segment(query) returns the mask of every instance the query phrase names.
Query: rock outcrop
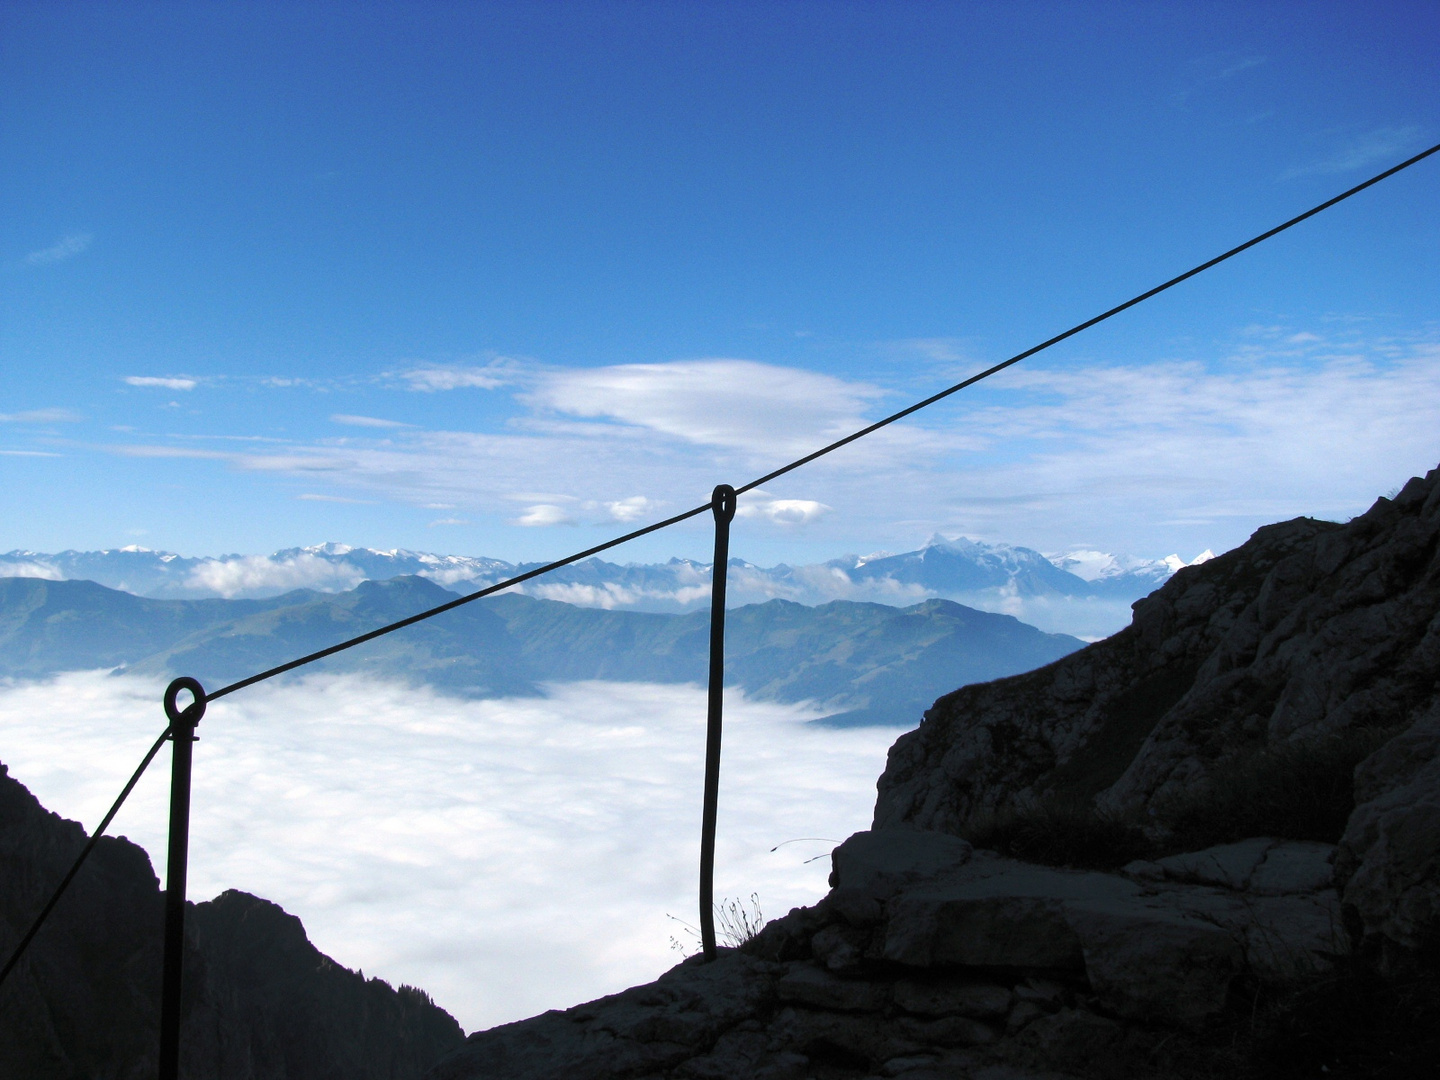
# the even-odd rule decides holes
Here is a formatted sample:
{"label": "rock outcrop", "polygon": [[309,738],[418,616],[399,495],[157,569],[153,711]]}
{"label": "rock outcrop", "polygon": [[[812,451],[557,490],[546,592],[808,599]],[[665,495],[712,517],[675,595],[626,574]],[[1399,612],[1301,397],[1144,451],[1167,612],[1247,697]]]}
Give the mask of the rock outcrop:
{"label": "rock outcrop", "polygon": [[794,1078],[856,1076],[1034,1077],[1033,1069],[1082,1069],[1107,1056],[1119,1067],[1151,1056],[1170,1032],[1195,1032],[1226,1012],[1235,993],[1326,971],[1346,949],[1328,845],[1260,839],[1159,862],[1136,863],[1116,875],[1036,866],[980,852],[948,834],[902,828],[855,834],[833,853],[832,892],[818,905],[770,923],[754,940],[707,965],[692,958],[652,984],[584,1005],[483,1032],[431,1073],[430,1080],[539,1080],[543,1078]]}
{"label": "rock outcrop", "polygon": [[962,834],[980,814],[1058,799],[1092,803],[1112,813],[1146,818],[1260,755],[1366,731],[1384,745],[1356,771],[1356,799],[1363,806],[1346,827],[1338,866],[1349,916],[1374,949],[1417,948],[1436,935],[1440,807],[1436,792],[1440,705],[1440,469],[1432,471],[1345,525],[1301,519],[1261,528],[1245,545],[1204,564],[1183,569],[1154,594],[1138,602],[1128,629],[1035,672],[959,690],[937,701],[919,728],[896,741],[880,781],[875,822]]}
{"label": "rock outcrop", "polygon": [[[181,1073],[192,1080],[395,1080],[416,1077],[464,1040],[458,1024],[421,991],[350,972],[313,947],[299,920],[268,901],[232,890],[189,909]],[[64,1080],[90,1078],[149,1080],[156,1074],[163,896],[145,851],[120,837],[101,840],[21,962],[0,989],[0,1075],[9,1080]],[[0,955],[6,958],[85,842],[82,826],[49,812],[0,765]]]}

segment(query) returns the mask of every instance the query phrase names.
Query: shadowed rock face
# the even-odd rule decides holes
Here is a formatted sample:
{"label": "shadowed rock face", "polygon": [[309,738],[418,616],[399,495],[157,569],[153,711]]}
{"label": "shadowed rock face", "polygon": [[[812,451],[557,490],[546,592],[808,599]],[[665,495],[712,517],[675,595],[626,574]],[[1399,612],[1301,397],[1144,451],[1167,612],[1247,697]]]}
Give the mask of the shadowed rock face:
{"label": "shadowed rock face", "polygon": [[1440,470],[1433,470],[1345,525],[1301,519],[1261,528],[1244,546],[1200,566],[1183,569],[1159,591],[1137,603],[1130,628],[1033,673],[960,689],[936,702],[919,728],[896,741],[880,783],[874,823],[961,833],[977,813],[1048,798],[1090,799],[1111,812],[1141,814],[1175,796],[1203,792],[1210,776],[1264,752],[1363,729],[1409,733],[1383,747],[1357,771],[1357,810],[1342,840],[1339,869],[1349,911],[1364,933],[1415,949],[1434,934],[1440,914],[1437,744],[1440,719]]}
{"label": "shadowed rock face", "polygon": [[[419,991],[350,972],[313,948],[299,920],[268,901],[234,891],[189,908],[181,1073],[196,1080],[404,1080],[418,1075],[464,1039],[457,1023]],[[9,1080],[64,1080],[88,1078],[151,1080],[156,1072],[163,897],[145,851],[121,838],[103,838],[14,972],[0,989],[0,1075]],[[7,957],[87,839],[81,826],[46,811],[0,764],[0,956]]]}
{"label": "shadowed rock face", "polygon": [[1139,1075],[1130,1066],[1152,1069],[1166,1039],[1202,1028],[1227,1010],[1233,986],[1275,984],[1326,970],[1346,947],[1330,872],[1334,846],[1259,839],[1109,874],[1040,867],[978,851],[948,834],[904,828],[857,833],[834,851],[830,895],[771,924],[739,950],[724,950],[713,965],[688,960],[648,986],[470,1036],[465,1046],[429,1073],[429,1080],[539,1080],[543,1078],[769,1080],[884,1076],[1009,1078],[1049,1076],[1108,1060],[1117,1075]]}

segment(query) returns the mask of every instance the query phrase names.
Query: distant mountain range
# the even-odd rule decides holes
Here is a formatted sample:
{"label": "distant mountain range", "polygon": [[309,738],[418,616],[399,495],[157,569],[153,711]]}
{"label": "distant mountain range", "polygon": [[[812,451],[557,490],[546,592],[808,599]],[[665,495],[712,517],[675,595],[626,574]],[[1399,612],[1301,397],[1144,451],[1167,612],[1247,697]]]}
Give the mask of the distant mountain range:
{"label": "distant mountain range", "polygon": [[[142,597],[89,582],[0,578],[0,677],[41,677],[67,670],[110,668],[157,676],[192,675],[213,688],[449,600],[457,595],[418,575],[363,583],[337,595],[303,589],[269,598],[179,600]],[[935,698],[959,686],[1028,671],[1066,655],[1084,644],[1074,637],[1044,633],[1009,616],[972,609],[940,598],[906,608],[842,600],[811,607],[780,599],[733,609],[727,617],[727,681],[761,700],[814,703],[831,712],[825,722],[833,725],[886,724],[913,726]],[[705,681],[709,612],[670,614],[588,608],[513,593],[486,598],[324,661],[315,670],[358,672],[431,684],[448,692],[481,697],[536,695],[547,682],[594,679],[672,683]]]}
{"label": "distant mountain range", "polygon": [[[1048,556],[1028,548],[936,536],[920,549],[900,554],[849,555],[821,564],[763,567],[739,560],[730,563],[728,596],[733,607],[779,598],[810,605],[845,599],[907,606],[929,598],[947,598],[975,608],[1012,614],[1041,627],[1092,637],[1104,636],[1128,623],[1130,603],[1159,587],[1186,562],[1177,556],[1152,561],[1083,550]],[[0,576],[91,581],[141,596],[160,598],[266,598],[301,588],[340,593],[361,583],[414,575],[463,592],[499,581],[541,564],[515,564],[492,558],[361,548],[329,543],[259,555],[188,557],[136,547],[91,552],[69,551],[52,554],[16,550],[0,556]],[[682,613],[708,606],[711,565],[677,558],[661,564],[618,564],[592,558],[520,587],[525,594],[589,607]],[[1193,562],[1210,558],[1208,550]]]}

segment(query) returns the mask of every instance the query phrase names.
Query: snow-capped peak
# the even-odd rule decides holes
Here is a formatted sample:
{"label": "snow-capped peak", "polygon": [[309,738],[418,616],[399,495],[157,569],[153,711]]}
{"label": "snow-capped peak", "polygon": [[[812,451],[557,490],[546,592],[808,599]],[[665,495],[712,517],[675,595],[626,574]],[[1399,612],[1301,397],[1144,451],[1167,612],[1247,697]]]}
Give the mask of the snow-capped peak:
{"label": "snow-capped peak", "polygon": [[1211,549],[1207,549],[1188,562],[1173,553],[1162,560],[1172,574],[1185,567],[1199,565],[1216,557]]}

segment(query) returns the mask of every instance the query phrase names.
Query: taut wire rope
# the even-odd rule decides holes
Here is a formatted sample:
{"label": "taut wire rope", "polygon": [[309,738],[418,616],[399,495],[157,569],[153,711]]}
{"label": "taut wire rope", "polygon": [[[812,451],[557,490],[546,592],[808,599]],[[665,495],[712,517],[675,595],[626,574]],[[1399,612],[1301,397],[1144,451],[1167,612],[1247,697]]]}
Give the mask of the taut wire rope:
{"label": "taut wire rope", "polygon": [[[1226,261],[1439,152],[1438,143],[1299,214],[1186,271],[1001,362],[734,489],[737,497],[894,423],[1060,343]],[[425,620],[710,511],[714,500],[437,606],[271,668],[204,695],[199,701],[206,703]],[[143,761],[41,913],[0,972],[2,984],[59,899],[169,734],[168,728]]]}

